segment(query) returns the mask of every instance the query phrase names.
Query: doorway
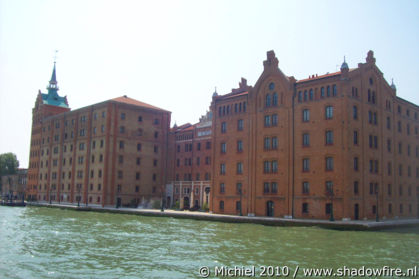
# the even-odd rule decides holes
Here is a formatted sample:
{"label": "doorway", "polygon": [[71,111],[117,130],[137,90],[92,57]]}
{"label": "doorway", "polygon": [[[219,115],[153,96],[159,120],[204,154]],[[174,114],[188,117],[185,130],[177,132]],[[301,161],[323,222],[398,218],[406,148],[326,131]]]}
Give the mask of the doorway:
{"label": "doorway", "polygon": [[359,205],[357,204],[355,204],[354,209],[354,218],[355,220],[359,220]]}
{"label": "doorway", "polygon": [[189,197],[184,197],[184,209],[189,209],[190,208]]}
{"label": "doorway", "polygon": [[273,217],[274,215],[274,202],[272,201],[268,201],[267,204],[267,216],[269,217]]}

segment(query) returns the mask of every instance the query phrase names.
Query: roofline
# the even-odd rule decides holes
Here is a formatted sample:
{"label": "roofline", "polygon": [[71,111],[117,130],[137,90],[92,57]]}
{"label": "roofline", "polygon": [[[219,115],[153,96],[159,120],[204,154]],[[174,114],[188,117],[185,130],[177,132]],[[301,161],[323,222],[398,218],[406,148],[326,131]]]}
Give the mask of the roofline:
{"label": "roofline", "polygon": [[[116,101],[112,99],[108,100],[106,100],[99,103],[97,103],[79,108],[72,110],[69,108],[67,108],[71,110],[57,114],[49,116],[43,119],[46,120],[52,119],[58,117],[62,115],[69,114],[74,112],[78,112],[82,110],[87,109],[94,107],[98,107],[105,106],[109,103],[112,103],[125,105],[150,111],[155,111],[163,113],[167,113],[171,114],[171,111],[169,111],[161,109],[156,109],[145,107],[135,105]],[[57,106],[46,104],[42,104],[45,105],[56,107],[60,106]],[[67,109],[63,107],[59,108]]]}
{"label": "roofline", "polygon": [[396,96],[396,99],[403,102],[407,103],[414,106],[415,107],[419,109],[419,105],[417,105],[400,97],[398,96]]}

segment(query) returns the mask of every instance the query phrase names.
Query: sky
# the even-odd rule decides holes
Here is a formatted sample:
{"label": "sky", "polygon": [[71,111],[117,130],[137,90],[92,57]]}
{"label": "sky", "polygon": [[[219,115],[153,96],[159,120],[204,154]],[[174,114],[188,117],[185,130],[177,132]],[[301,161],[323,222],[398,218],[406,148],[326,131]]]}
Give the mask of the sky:
{"label": "sky", "polygon": [[357,67],[358,63],[364,63],[368,50],[374,50],[376,62],[389,84],[394,77],[398,96],[419,105],[419,1],[244,1],[224,0],[199,1],[125,0],[112,1],[74,0],[70,1],[16,0],[0,0],[0,153],[12,152],[16,154],[22,168],[28,166],[32,112],[38,90],[45,91],[51,76],[55,55],[60,96],[67,95],[70,107],[76,109],[123,95],[172,111],[172,124],[196,123],[209,108],[211,98],[216,86],[218,94],[225,94],[237,87],[241,77],[245,78],[253,86],[262,72],[267,50],[274,50],[279,60],[279,66],[286,75],[301,79],[310,75],[338,71],[345,55],[350,68]]}

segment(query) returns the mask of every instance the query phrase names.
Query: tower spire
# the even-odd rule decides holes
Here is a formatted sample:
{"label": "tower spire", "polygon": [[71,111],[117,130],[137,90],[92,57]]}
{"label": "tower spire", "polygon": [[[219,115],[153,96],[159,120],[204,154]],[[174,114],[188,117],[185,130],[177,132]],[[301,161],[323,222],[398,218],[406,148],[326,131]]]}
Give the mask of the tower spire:
{"label": "tower spire", "polygon": [[57,92],[59,89],[57,84],[56,73],[56,62],[54,61],[53,71],[52,72],[51,79],[47,88],[48,92],[48,94],[57,94]]}

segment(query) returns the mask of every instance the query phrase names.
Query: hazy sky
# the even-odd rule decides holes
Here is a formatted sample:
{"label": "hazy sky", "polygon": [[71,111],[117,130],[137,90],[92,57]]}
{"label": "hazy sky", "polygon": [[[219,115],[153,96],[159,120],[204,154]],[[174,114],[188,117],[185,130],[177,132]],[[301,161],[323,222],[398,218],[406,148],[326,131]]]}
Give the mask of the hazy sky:
{"label": "hazy sky", "polygon": [[44,92],[51,75],[55,50],[59,50],[57,57],[57,77],[61,95],[67,95],[70,107],[75,109],[116,97],[125,95],[171,111],[173,124],[194,123],[208,110],[215,85],[219,94],[225,94],[237,86],[241,77],[246,77],[253,86],[262,71],[267,50],[274,50],[279,60],[279,66],[285,74],[301,80],[311,74],[322,74],[339,70],[344,54],[350,67],[356,67],[359,62],[364,62],[368,50],[374,50],[377,64],[389,82],[394,78],[399,96],[419,105],[419,1],[230,1],[154,1],[40,1],[0,0],[0,153],[15,152],[22,168],[28,166],[32,110],[39,88]]}

